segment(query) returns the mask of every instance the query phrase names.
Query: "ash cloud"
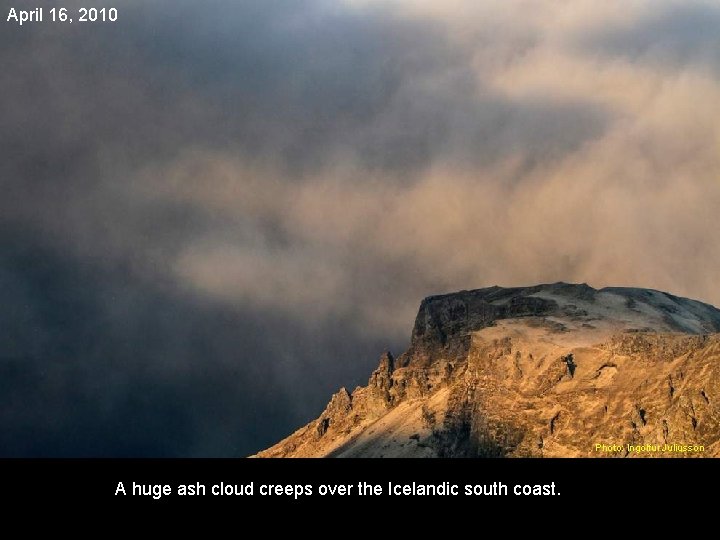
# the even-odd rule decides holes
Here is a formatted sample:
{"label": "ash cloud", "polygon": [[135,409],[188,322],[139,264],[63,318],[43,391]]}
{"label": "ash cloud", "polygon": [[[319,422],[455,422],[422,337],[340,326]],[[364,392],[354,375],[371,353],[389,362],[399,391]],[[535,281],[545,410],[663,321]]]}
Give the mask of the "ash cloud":
{"label": "ash cloud", "polygon": [[580,45],[590,51],[601,51],[607,54],[623,57],[637,63],[651,64],[656,63],[661,67],[677,70],[698,69],[707,70],[716,76],[720,73],[720,61],[716,54],[720,44],[717,28],[720,23],[720,7],[710,2],[689,2],[687,3],[670,3],[667,8],[649,14],[641,20],[630,23],[620,24],[602,31],[592,33],[579,40]]}
{"label": "ash cloud", "polygon": [[404,348],[418,302],[429,294],[483,286],[568,281],[652,287],[718,304],[720,293],[710,271],[720,263],[720,250],[711,233],[718,228],[720,129],[710,113],[720,99],[716,64],[719,44],[707,31],[691,32],[692,21],[716,19],[718,11],[706,2],[633,2],[623,14],[596,2],[546,2],[543,9],[529,9],[527,2],[354,1],[344,2],[271,0],[241,2],[125,2],[116,25],[5,27],[0,39],[1,79],[0,250],[0,365],[4,382],[0,392],[1,453],[8,455],[244,455],[265,447],[318,413],[336,387],[362,384],[384,348]]}

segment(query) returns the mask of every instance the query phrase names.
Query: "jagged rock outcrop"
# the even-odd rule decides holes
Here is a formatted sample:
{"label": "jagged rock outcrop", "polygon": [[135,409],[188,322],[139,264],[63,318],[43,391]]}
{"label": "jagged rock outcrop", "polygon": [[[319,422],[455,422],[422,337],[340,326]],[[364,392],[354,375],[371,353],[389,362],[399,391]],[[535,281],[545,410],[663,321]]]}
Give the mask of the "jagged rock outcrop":
{"label": "jagged rock outcrop", "polygon": [[587,285],[557,284],[520,288],[495,287],[426,298],[420,305],[408,350],[397,358],[386,352],[365,387],[337,392],[319,418],[257,456],[264,457],[323,456],[351,457],[610,456],[642,455],[687,456],[720,456],[720,311],[710,305],[651,290],[627,288],[595,289]]}

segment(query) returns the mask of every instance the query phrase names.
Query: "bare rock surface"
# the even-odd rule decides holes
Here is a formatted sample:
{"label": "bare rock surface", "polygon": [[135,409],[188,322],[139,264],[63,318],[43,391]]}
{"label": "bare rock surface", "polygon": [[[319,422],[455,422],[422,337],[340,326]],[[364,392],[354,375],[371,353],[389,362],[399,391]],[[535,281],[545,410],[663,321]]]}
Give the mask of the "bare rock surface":
{"label": "bare rock surface", "polygon": [[595,289],[587,285],[559,283],[518,288],[494,287],[426,298],[419,307],[408,350],[396,358],[385,352],[367,384],[350,392],[340,388],[318,418],[270,448],[259,453],[257,457],[463,457],[720,456],[720,310],[700,302],[649,289],[627,288]]}

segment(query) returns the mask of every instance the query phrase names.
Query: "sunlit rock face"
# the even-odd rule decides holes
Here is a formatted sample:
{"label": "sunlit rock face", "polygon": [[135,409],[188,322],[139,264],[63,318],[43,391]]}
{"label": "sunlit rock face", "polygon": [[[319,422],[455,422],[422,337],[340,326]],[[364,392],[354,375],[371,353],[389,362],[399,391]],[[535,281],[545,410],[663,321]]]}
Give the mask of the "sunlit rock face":
{"label": "sunlit rock face", "polygon": [[426,298],[421,302],[408,350],[396,357],[385,352],[366,386],[337,392],[319,418],[257,456],[263,457],[492,457],[720,456],[720,310],[703,303],[652,290],[633,288],[593,288],[587,285],[558,283],[518,288],[494,287]]}

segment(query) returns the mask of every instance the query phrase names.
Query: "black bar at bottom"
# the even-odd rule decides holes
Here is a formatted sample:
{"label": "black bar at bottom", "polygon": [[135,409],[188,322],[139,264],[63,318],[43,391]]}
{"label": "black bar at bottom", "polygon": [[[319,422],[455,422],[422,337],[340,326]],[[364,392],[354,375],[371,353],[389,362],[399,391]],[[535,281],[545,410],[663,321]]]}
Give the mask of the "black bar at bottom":
{"label": "black bar at bottom", "polygon": [[397,501],[437,505],[452,502],[482,502],[484,506],[527,503],[566,507],[580,500],[598,500],[609,497],[631,499],[635,496],[649,498],[710,497],[717,491],[713,481],[720,470],[720,459],[583,459],[457,460],[257,460],[253,459],[72,460],[0,460],[3,494],[16,505],[31,506],[42,504],[102,504],[106,507],[156,508],[206,506],[248,508],[268,505],[272,508],[293,507],[309,508],[321,504],[344,504],[353,505]]}

